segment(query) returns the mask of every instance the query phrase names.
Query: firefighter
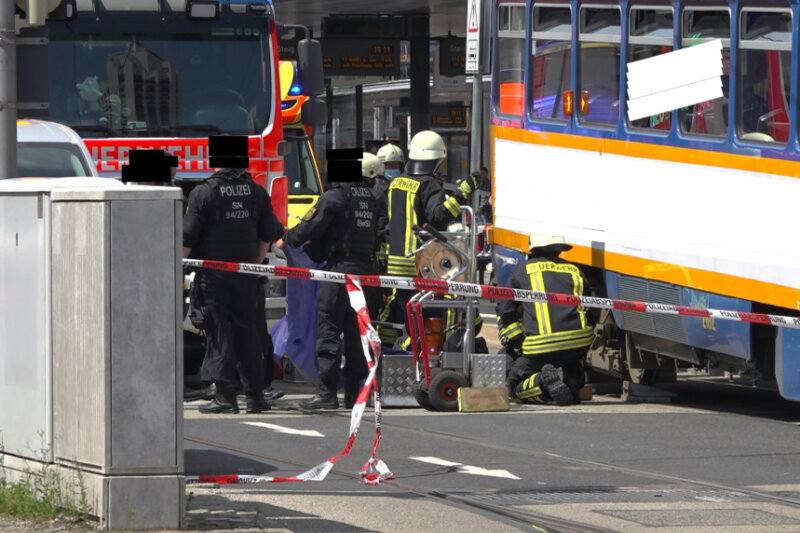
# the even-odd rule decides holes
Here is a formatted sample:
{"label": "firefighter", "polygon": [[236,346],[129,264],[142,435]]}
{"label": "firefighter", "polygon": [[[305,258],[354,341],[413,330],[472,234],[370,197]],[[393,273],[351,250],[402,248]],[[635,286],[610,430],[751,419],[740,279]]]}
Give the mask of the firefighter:
{"label": "firefighter", "polygon": [[[379,201],[365,179],[372,176],[359,176],[355,166],[355,180],[349,175],[328,175],[333,186],[323,193],[315,207],[309,210],[302,221],[288,232],[283,241],[296,248],[304,243],[315,261],[325,261],[324,270],[358,275],[377,274],[376,252],[379,242],[379,233],[386,222],[385,206]],[[355,312],[351,307],[344,284],[321,282],[317,294],[317,332],[316,347],[319,372],[319,382],[315,396],[299,402],[302,409],[337,409],[339,405],[337,393],[340,376],[340,334],[344,333],[344,349],[345,407],[351,408],[368,373]],[[375,287],[363,287],[370,313],[373,317],[381,294]],[[368,164],[363,166],[362,174],[373,174]]]}
{"label": "firefighter", "polygon": [[402,149],[392,143],[388,143],[380,147],[376,155],[379,161],[383,164],[385,169],[376,185],[384,194],[388,194],[388,187],[391,181],[401,173],[405,162],[405,158]]}
{"label": "firefighter", "polygon": [[[546,403],[551,400],[561,406],[580,402],[579,392],[585,381],[582,364],[594,335],[585,307],[501,300],[497,305],[499,336],[508,353],[516,358],[509,367],[507,382],[511,398],[526,403]],[[511,288],[582,296],[589,293],[589,284],[583,272],[575,265],[559,257],[560,252],[573,248],[561,237],[533,233],[529,238],[530,254],[526,262],[517,264],[512,271],[508,282]],[[559,376],[558,366],[563,376]]]}
{"label": "firefighter", "polygon": [[[421,226],[427,222],[437,229],[445,230],[448,224],[460,216],[462,208],[457,197],[445,195],[436,175],[447,154],[444,141],[438,133],[427,130],[415,134],[409,146],[408,161],[402,174],[392,180],[389,189],[389,245],[386,274],[400,276],[417,276],[416,259],[408,256],[418,248],[418,239],[412,228],[416,225]],[[379,319],[397,323],[406,321],[405,304],[411,295],[406,291],[394,290],[387,301]],[[480,186],[480,174],[474,173],[459,183],[457,194],[464,200]],[[387,335],[381,332],[382,340]]]}
{"label": "firefighter", "polygon": [[385,191],[381,191],[380,181],[385,171],[385,166],[376,155],[368,152],[363,152],[361,165],[362,171],[362,177],[367,186],[373,189],[373,196],[385,205],[387,203]]}
{"label": "firefighter", "polygon": [[[263,399],[264,379],[263,359],[255,321],[259,305],[263,307],[263,300],[259,300],[259,280],[254,276],[212,270],[200,269],[196,279],[198,304],[202,311],[203,328],[207,334],[206,353],[201,371],[202,380],[215,384],[214,400],[199,407],[200,413],[239,413],[236,395],[240,373],[247,386],[247,412],[256,413],[270,410],[270,405]],[[221,168],[190,193],[183,223],[183,257],[234,262],[262,263],[271,242],[279,240],[285,230],[273,212],[268,193],[259,185],[252,181],[251,175],[243,168]]]}

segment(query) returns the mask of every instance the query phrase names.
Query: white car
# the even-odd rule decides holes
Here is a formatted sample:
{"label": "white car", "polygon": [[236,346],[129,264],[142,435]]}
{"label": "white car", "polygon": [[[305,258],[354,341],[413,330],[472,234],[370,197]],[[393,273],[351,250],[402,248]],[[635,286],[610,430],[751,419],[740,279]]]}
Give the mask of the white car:
{"label": "white car", "polygon": [[35,177],[51,178],[58,177],[100,177],[90,154],[80,136],[71,128],[57,123],[35,119],[18,119],[17,124],[17,145],[18,177],[24,178]]}

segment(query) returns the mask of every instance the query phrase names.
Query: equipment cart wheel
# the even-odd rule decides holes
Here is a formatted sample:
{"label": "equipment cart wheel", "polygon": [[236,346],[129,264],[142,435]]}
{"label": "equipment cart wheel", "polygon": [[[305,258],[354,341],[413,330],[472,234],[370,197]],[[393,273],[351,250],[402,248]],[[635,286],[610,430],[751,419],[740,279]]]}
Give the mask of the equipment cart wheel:
{"label": "equipment cart wheel", "polygon": [[453,371],[444,371],[437,374],[432,378],[428,394],[429,400],[435,410],[440,411],[456,411],[458,408],[458,397],[457,392],[459,388],[468,386],[468,381],[461,373]]}
{"label": "equipment cart wheel", "polygon": [[413,391],[415,400],[417,401],[418,405],[429,411],[434,411],[435,409],[432,404],[430,400],[428,391],[425,385],[425,381],[422,381],[414,385],[414,389]]}

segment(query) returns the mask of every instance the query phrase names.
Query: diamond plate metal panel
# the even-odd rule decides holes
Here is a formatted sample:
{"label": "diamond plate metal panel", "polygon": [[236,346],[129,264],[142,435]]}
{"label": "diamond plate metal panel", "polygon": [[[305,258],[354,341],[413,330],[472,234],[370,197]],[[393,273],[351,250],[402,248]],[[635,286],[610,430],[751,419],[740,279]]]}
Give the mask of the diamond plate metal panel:
{"label": "diamond plate metal panel", "polygon": [[505,386],[506,378],[506,354],[471,354],[471,387],[501,387]]}
{"label": "diamond plate metal panel", "polygon": [[383,406],[418,406],[414,393],[415,374],[412,354],[385,354],[382,358],[382,377],[381,398]]}

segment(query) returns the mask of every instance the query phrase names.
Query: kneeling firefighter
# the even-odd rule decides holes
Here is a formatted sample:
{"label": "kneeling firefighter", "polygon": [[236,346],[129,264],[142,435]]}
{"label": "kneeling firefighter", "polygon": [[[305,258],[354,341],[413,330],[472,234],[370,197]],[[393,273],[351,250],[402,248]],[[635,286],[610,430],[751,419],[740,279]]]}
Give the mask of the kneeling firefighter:
{"label": "kneeling firefighter", "polygon": [[[499,336],[508,353],[516,358],[509,367],[507,383],[511,397],[525,403],[546,403],[551,400],[560,405],[567,405],[580,402],[579,392],[585,381],[583,362],[594,336],[594,331],[584,307],[501,300],[497,305]],[[517,264],[511,272],[508,286],[514,288],[579,296],[589,294],[590,285],[583,272],[575,265],[559,257],[560,252],[573,248],[561,237],[535,234],[529,236],[530,254],[526,262]],[[560,367],[563,378],[556,370]]]}
{"label": "kneeling firefighter", "polygon": [[[379,245],[379,234],[386,226],[386,209],[362,177],[372,166],[367,165],[361,170],[362,152],[350,150],[332,150],[327,152],[328,168],[328,180],[333,186],[323,193],[315,207],[308,211],[301,222],[287,233],[284,241],[295,248],[306,243],[306,251],[314,261],[325,262],[324,270],[358,275],[377,274],[376,252]],[[367,372],[356,315],[351,306],[345,285],[331,282],[320,282],[317,294],[317,330],[316,347],[319,370],[319,382],[316,395],[299,403],[303,409],[336,409],[340,406],[337,395],[340,361],[340,334],[344,333],[344,347],[345,404],[349,409],[353,405]],[[362,287],[370,314],[374,316],[380,297],[379,288]],[[365,177],[374,178],[374,173]]]}

